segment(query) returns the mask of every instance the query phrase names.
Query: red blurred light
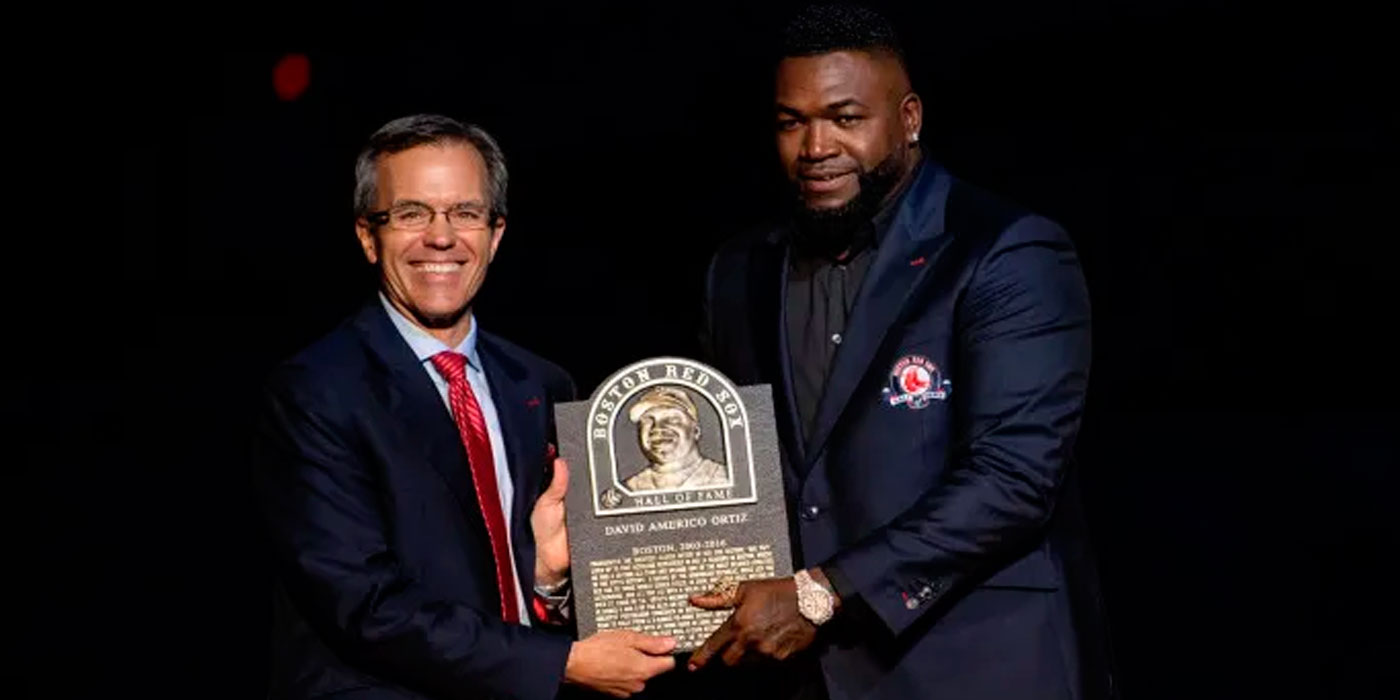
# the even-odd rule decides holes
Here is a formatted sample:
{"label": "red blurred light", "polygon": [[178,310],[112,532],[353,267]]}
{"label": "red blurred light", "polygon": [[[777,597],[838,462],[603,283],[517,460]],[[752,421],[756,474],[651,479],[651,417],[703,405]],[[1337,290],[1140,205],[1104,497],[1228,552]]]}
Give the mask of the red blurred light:
{"label": "red blurred light", "polygon": [[280,59],[273,70],[273,84],[276,95],[283,101],[291,101],[300,97],[310,84],[310,62],[307,56],[300,54],[288,54]]}

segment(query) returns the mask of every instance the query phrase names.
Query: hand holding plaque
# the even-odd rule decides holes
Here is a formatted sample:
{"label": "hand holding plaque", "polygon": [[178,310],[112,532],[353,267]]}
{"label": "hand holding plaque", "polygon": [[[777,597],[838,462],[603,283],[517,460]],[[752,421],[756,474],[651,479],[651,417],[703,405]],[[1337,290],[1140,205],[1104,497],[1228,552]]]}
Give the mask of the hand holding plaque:
{"label": "hand holding plaque", "polygon": [[533,507],[530,518],[531,526],[534,534],[536,556],[535,581],[537,586],[553,587],[565,578],[570,567],[564,503],[568,485],[568,466],[562,459],[556,458],[553,463],[553,471],[550,484]]}
{"label": "hand holding plaque", "polygon": [[585,686],[610,695],[624,698],[642,690],[647,680],[674,667],[676,661],[670,654],[675,648],[675,639],[655,637],[627,630],[604,630],[573,644],[566,663],[565,674],[566,682]]}
{"label": "hand holding plaque", "polygon": [[794,577],[747,581],[730,590],[709,591],[691,597],[691,604],[707,609],[732,609],[733,613],[692,655],[688,668],[693,671],[702,668],[718,655],[726,665],[735,665],[747,659],[759,657],[780,661],[807,648],[815,640],[818,626],[830,620],[840,603],[824,573],[818,568],[798,572]]}

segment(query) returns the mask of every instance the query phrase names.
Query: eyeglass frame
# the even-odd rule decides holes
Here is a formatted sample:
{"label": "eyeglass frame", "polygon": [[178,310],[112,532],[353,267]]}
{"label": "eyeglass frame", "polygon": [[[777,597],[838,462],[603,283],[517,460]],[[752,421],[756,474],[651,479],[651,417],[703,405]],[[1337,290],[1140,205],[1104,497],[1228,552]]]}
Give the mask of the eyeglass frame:
{"label": "eyeglass frame", "polygon": [[[464,205],[460,203],[448,209],[437,209],[423,202],[415,201],[404,201],[388,209],[365,213],[363,217],[365,221],[375,228],[386,226],[390,224],[392,213],[395,209],[410,207],[420,208],[429,212],[428,220],[421,229],[404,229],[388,226],[394,230],[409,232],[419,232],[429,230],[435,221],[437,214],[443,214],[447,221],[449,228],[455,231],[473,231],[477,227],[461,228],[453,226],[452,211]],[[502,216],[493,208],[484,208],[486,216],[481,227],[482,230],[493,228]]]}

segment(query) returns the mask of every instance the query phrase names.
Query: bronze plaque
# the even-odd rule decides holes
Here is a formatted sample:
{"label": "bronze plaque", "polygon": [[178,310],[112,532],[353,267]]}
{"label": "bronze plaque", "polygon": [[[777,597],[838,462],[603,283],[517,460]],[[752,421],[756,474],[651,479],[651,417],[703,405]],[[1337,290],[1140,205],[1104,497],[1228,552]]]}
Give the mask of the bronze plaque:
{"label": "bronze plaque", "polygon": [[570,483],[566,503],[577,622],[580,638],[601,630],[624,628],[677,637],[679,651],[694,650],[730,613],[691,607],[686,598],[722,582],[792,575],[792,562],[771,392],[767,385],[737,387],[713,368],[688,359],[665,357],[639,361],[613,374],[587,400],[556,405],[556,422],[561,454],[570,464]]}

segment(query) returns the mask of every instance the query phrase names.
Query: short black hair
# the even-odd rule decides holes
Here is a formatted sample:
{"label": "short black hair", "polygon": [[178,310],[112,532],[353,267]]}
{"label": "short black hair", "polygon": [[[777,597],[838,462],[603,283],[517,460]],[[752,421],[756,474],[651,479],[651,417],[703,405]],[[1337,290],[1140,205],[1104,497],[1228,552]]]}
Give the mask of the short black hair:
{"label": "short black hair", "polygon": [[370,213],[377,195],[376,165],[379,158],[425,145],[468,144],[476,149],[484,161],[487,173],[487,197],[492,221],[507,214],[506,200],[508,176],[504,154],[493,137],[480,127],[437,114],[417,114],[396,119],[384,125],[371,136],[357,158],[355,170],[356,180],[354,199],[354,212],[357,217],[364,217]]}
{"label": "short black hair", "polygon": [[790,19],[782,33],[781,58],[809,56],[846,50],[883,51],[894,55],[901,65],[905,65],[905,54],[892,24],[881,14],[864,6],[842,3],[809,5]]}

